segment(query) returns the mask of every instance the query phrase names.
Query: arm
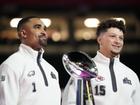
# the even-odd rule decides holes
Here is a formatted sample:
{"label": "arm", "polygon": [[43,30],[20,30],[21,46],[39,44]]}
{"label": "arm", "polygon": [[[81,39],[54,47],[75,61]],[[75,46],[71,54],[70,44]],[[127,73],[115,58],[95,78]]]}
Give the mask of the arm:
{"label": "arm", "polygon": [[138,78],[137,75],[135,79],[136,83],[136,86],[135,91],[132,97],[133,99],[134,105],[140,105],[140,83]]}
{"label": "arm", "polygon": [[1,65],[0,70],[0,105],[17,105],[18,103],[19,89],[18,80],[16,75],[14,71],[7,65],[3,65],[5,64]]}

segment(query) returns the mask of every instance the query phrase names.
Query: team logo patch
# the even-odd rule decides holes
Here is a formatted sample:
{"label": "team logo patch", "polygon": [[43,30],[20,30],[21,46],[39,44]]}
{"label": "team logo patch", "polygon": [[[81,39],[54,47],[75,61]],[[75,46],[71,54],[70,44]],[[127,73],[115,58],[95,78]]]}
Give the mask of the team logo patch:
{"label": "team logo patch", "polygon": [[123,83],[126,84],[132,85],[131,80],[129,80],[126,76],[123,80]]}
{"label": "team logo patch", "polygon": [[52,72],[51,73],[51,77],[54,79],[56,79],[56,75]]}
{"label": "team logo patch", "polygon": [[5,81],[5,76],[3,74],[0,79],[1,81]]}
{"label": "team logo patch", "polygon": [[30,77],[35,75],[35,71],[30,71],[28,74],[29,78]]}

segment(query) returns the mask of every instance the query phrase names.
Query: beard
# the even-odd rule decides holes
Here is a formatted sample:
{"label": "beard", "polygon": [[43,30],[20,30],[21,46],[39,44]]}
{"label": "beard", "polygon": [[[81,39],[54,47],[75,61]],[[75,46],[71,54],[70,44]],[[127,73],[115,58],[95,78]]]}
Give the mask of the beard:
{"label": "beard", "polygon": [[113,57],[120,55],[121,51],[122,50],[118,51],[111,51],[112,56],[115,56]]}
{"label": "beard", "polygon": [[41,46],[46,47],[47,45],[47,41],[48,39],[44,36],[40,36],[39,38],[39,42]]}

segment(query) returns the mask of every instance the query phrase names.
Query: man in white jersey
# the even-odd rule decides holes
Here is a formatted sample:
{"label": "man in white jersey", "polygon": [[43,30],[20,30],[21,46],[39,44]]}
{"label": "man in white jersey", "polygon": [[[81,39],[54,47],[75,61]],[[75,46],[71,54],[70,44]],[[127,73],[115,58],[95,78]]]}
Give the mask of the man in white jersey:
{"label": "man in white jersey", "polygon": [[0,69],[0,105],[60,105],[61,96],[58,73],[53,66],[52,66],[46,61],[42,57],[44,52],[43,47],[47,46],[47,42],[48,36],[46,32],[46,27],[40,18],[31,16],[32,17],[27,17],[22,19],[18,24],[17,29],[18,35],[21,41],[21,43],[19,47],[19,50],[13,54],[1,64]]}
{"label": "man in white jersey", "polygon": [[[105,21],[101,22],[97,28],[97,33],[96,31],[97,37],[97,41],[99,45],[99,49],[97,52],[96,56],[92,59],[95,63],[97,67],[98,71],[98,74],[103,77],[101,78],[103,79],[99,80],[96,78],[91,79],[91,82],[94,99],[95,105],[140,105],[140,85],[138,77],[136,73],[128,67],[122,63],[120,61],[120,53],[123,47],[124,43],[124,36],[126,33],[125,25],[122,21],[118,21],[113,19],[110,19]],[[64,90],[63,95],[62,101],[62,105],[76,105],[76,90],[77,80],[71,77]]]}

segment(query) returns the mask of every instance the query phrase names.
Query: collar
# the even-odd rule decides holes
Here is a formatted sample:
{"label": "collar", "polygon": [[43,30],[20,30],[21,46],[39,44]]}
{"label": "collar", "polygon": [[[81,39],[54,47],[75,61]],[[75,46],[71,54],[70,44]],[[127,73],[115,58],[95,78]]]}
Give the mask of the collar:
{"label": "collar", "polygon": [[[99,62],[105,63],[109,63],[110,62],[110,58],[107,57],[102,54],[101,52],[97,51],[97,54],[94,59]],[[114,62],[119,62],[120,60],[119,59],[120,57],[119,56],[117,57],[112,58],[114,59]]]}
{"label": "collar", "polygon": [[19,52],[20,51],[31,57],[35,59],[37,59],[38,53],[41,52],[41,56],[40,58],[41,60],[44,52],[44,49],[42,49],[39,51],[37,51],[31,48],[31,47],[24,44],[20,44],[19,48]]}

